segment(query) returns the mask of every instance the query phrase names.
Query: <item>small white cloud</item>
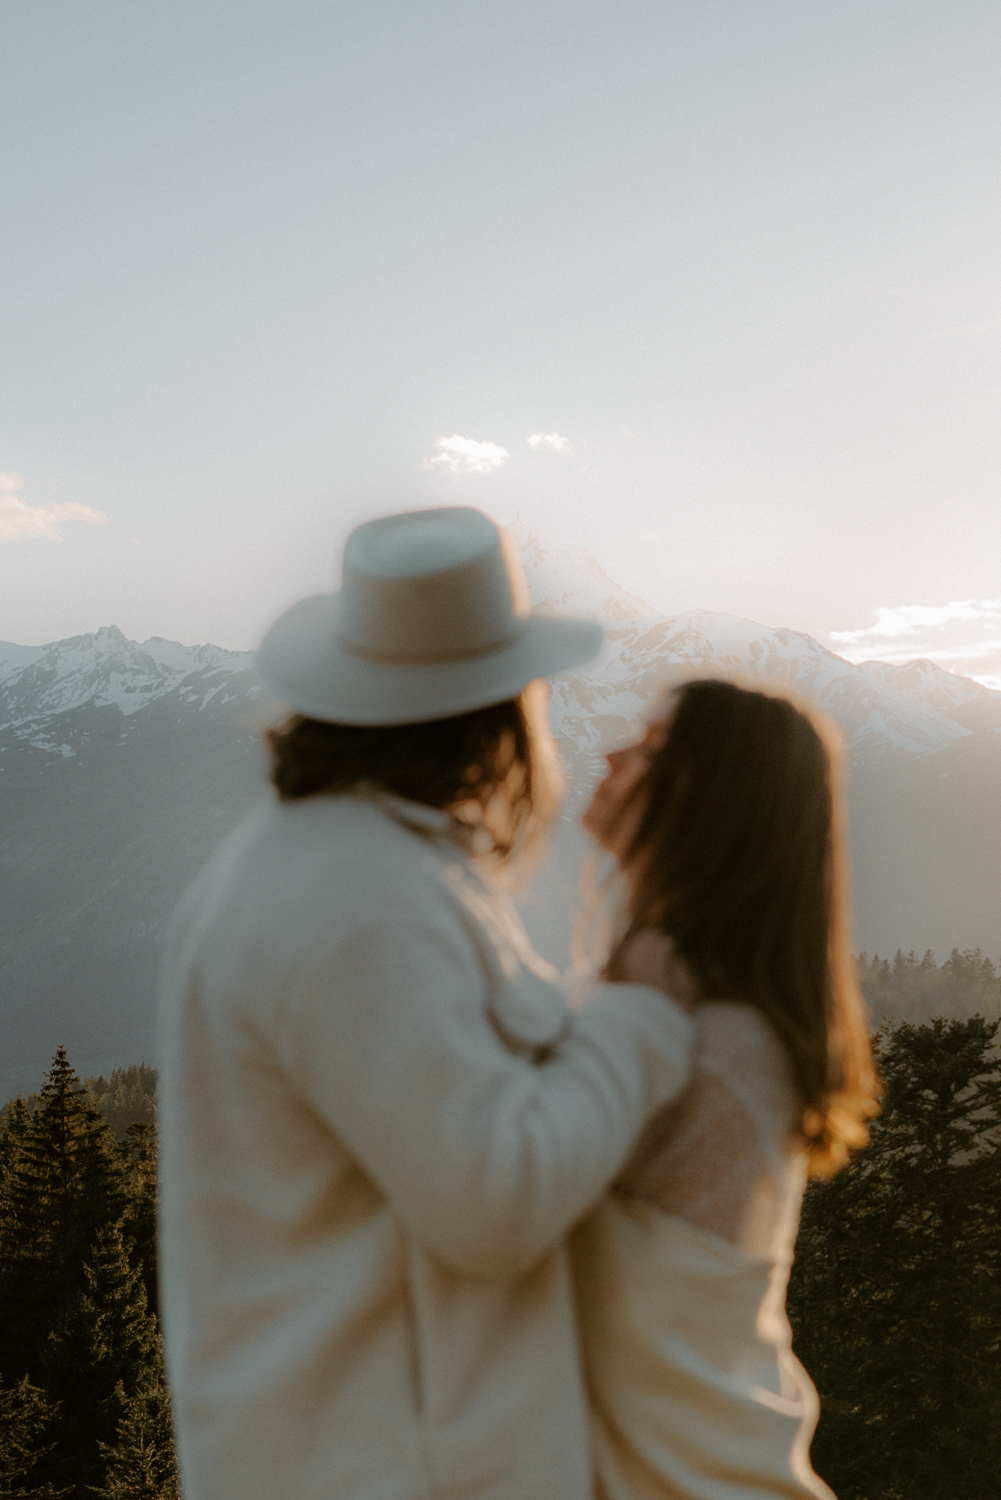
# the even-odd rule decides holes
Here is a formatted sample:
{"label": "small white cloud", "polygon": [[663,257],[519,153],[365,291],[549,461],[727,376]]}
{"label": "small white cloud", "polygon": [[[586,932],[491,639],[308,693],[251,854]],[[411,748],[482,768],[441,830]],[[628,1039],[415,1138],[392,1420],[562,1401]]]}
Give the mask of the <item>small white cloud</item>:
{"label": "small white cloud", "polygon": [[953,601],[940,606],[910,605],[877,608],[875,624],[861,629],[830,632],[830,638],[844,658],[856,664],[873,659],[899,665],[920,657],[935,662],[944,669],[972,677],[990,686],[1001,667],[1001,599]]}
{"label": "small white cloud", "polygon": [[93,524],[104,524],[108,519],[103,512],[79,503],[72,502],[49,506],[32,506],[22,500],[16,492],[22,488],[24,481],[21,475],[0,471],[0,541],[34,537],[40,537],[55,541],[62,541],[61,527],[64,522],[83,521]]}
{"label": "small white cloud", "polygon": [[429,469],[440,466],[453,473],[470,474],[487,474],[499,469],[510,457],[509,452],[495,443],[488,441],[479,441],[454,434],[449,437],[440,437],[435,440],[436,457],[425,459],[424,467]]}
{"label": "small white cloud", "polygon": [[566,437],[556,432],[550,433],[535,433],[527,437],[526,442],[535,451],[549,450],[561,455],[567,456],[571,455],[573,450],[569,441]]}
{"label": "small white cloud", "polygon": [[975,622],[994,621],[1001,618],[1001,599],[954,601],[942,606],[906,605],[876,608],[876,624],[859,630],[830,632],[831,639],[850,647],[914,636],[957,622]]}

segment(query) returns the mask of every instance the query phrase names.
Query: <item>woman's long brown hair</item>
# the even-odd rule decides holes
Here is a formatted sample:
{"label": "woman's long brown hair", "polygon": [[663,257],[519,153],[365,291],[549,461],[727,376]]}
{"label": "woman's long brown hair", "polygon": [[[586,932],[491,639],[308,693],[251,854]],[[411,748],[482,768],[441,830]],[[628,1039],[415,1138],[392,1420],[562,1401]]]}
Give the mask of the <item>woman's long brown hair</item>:
{"label": "woman's long brown hair", "polygon": [[704,999],[739,1000],[755,1006],[766,1015],[787,1048],[803,1107],[802,1130],[814,1175],[831,1175],[868,1136],[864,1120],[878,1110],[872,1055],[851,945],[841,740],[834,727],[785,700],[719,680],[690,682],[676,693],[668,715],[666,736],[641,786],[647,806],[625,863],[632,880],[628,933],[652,926],[670,935]]}

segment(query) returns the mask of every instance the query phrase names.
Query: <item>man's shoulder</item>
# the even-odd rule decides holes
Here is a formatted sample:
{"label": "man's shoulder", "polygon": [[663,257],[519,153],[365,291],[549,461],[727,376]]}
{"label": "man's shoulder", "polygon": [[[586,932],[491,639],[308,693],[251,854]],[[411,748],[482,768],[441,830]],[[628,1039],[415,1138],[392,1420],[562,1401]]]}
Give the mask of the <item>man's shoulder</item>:
{"label": "man's shoulder", "polygon": [[398,817],[377,799],[357,796],[313,797],[288,804],[270,800],[253,810],[224,841],[189,890],[178,917],[183,925],[257,921],[272,929],[276,924],[349,926],[408,908],[440,904],[441,882],[457,851]]}
{"label": "man's shoulder", "polygon": [[165,1017],[174,1014],[178,996],[187,991],[195,972],[205,1004],[229,1004],[228,996],[239,995],[241,1005],[253,1004],[253,996],[272,998],[300,964],[334,951],[357,932],[384,926],[388,939],[409,925],[433,932],[450,944],[466,945],[447,880],[451,860],[442,847],[401,824],[374,800],[352,797],[316,797],[293,803],[270,801],[255,809],[225,840],[191,886],[176,913],[162,954],[161,991]]}
{"label": "man's shoulder", "polygon": [[438,827],[429,820],[438,815],[428,808],[429,822],[401,817],[392,799],[345,795],[319,796],[274,806],[266,825],[261,825],[261,851],[286,873],[286,866],[322,868],[335,878],[407,881],[418,868],[439,865],[454,852],[437,837]]}

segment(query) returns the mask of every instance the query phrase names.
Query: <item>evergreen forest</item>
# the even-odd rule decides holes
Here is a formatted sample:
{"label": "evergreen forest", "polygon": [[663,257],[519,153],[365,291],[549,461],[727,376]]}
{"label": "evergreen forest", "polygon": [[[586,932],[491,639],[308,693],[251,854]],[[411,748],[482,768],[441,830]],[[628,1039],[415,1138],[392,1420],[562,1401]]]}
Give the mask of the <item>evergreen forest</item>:
{"label": "evergreen forest", "polygon": [[[875,1036],[885,1102],[868,1147],[831,1181],[812,1183],[807,1194],[788,1298],[796,1347],[821,1394],[821,1418],[813,1448],[813,1463],[841,1500],[993,1500],[1001,1493],[1001,1073],[999,1069],[1001,978],[982,955],[953,953],[943,965],[898,954],[893,962],[863,956],[859,963],[869,1003],[884,1023]],[[0,1500],[101,1497],[179,1500],[157,1315],[155,1070],[142,1064],[81,1082],[61,1048],[39,1093],[7,1103],[0,1115]]]}
{"label": "evergreen forest", "polygon": [[874,1022],[878,1026],[894,1026],[902,1021],[928,1021],[934,1018],[967,1019],[977,1014],[987,1017],[1001,1017],[1001,965],[997,969],[980,950],[953,950],[940,966],[930,949],[919,960],[913,951],[905,954],[899,948],[893,960],[860,954],[858,963],[861,986]]}
{"label": "evergreen forest", "polygon": [[61,1048],[39,1094],[6,1105],[0,1130],[0,1500],[54,1500],[58,1497],[140,1497],[144,1500],[173,1500],[178,1495],[169,1409],[157,1321],[156,1246],[155,1072],[142,1065],[82,1084]]}
{"label": "evergreen forest", "polygon": [[1001,1495],[1001,1063],[998,1050],[1000,1021],[975,1017],[902,1024],[878,1033],[875,1046],[884,1088],[882,1115],[870,1124],[871,1143],[830,1181],[814,1181],[807,1190],[787,1301],[796,1349],[821,1395],[821,1416],[812,1449],[813,1464],[841,1500],[992,1500]]}

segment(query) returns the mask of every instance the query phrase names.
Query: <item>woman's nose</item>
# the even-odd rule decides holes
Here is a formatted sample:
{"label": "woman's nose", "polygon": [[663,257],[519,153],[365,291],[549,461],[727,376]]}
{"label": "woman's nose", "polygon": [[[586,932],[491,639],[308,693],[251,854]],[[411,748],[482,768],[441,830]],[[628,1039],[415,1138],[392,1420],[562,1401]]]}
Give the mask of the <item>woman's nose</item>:
{"label": "woman's nose", "polygon": [[614,772],[621,766],[623,758],[623,752],[620,750],[615,750],[606,754],[606,760],[610,770]]}

